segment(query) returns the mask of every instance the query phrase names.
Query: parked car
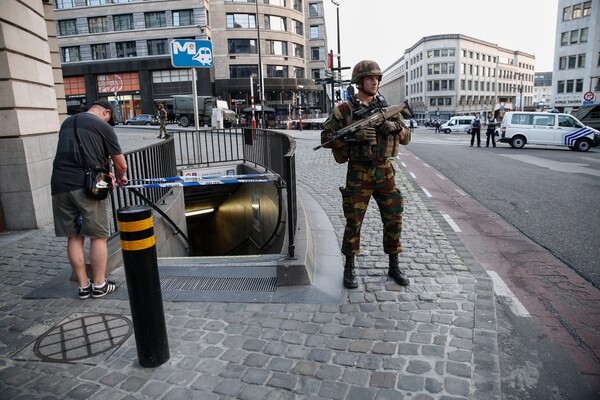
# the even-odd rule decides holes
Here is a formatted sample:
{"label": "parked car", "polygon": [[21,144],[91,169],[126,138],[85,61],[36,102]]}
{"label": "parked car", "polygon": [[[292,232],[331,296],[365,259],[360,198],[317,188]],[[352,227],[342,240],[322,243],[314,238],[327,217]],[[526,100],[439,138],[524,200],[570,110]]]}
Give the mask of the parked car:
{"label": "parked car", "polygon": [[159,119],[155,116],[150,114],[140,114],[135,116],[135,117],[131,119],[127,119],[124,124],[127,125],[159,125],[160,123]]}
{"label": "parked car", "polygon": [[450,120],[440,126],[440,131],[447,134],[453,132],[467,132],[470,128],[471,124],[475,118],[472,116],[455,116],[450,118]]}
{"label": "parked car", "polygon": [[600,132],[583,124],[576,118],[569,114],[536,112],[507,112],[501,124],[501,133],[500,142],[508,143],[515,148],[521,148],[528,144],[567,146],[572,150],[585,151],[600,144]]}

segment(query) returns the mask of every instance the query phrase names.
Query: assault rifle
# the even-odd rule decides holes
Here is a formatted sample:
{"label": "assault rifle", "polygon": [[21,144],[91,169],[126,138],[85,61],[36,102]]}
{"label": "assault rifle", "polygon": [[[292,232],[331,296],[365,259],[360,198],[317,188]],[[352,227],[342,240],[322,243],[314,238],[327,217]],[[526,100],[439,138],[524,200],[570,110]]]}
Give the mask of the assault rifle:
{"label": "assault rifle", "polygon": [[337,140],[344,139],[348,140],[348,138],[366,127],[371,127],[376,128],[388,119],[400,113],[407,117],[412,117],[412,112],[406,100],[403,105],[394,105],[386,107],[375,107],[374,109],[370,110],[371,114],[333,133],[332,137],[329,140],[314,148],[315,151]]}

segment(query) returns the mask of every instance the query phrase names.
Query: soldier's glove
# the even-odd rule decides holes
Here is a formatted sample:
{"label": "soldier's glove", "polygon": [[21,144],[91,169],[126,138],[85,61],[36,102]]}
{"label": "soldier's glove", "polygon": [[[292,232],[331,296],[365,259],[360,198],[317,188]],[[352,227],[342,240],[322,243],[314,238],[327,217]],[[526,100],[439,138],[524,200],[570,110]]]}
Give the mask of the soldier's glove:
{"label": "soldier's glove", "polygon": [[386,135],[395,134],[397,135],[402,128],[401,124],[395,121],[391,121],[387,120],[380,126],[379,130],[382,134]]}
{"label": "soldier's glove", "polygon": [[359,142],[363,142],[367,141],[374,142],[376,141],[376,129],[371,127],[366,127],[356,133],[356,141]]}

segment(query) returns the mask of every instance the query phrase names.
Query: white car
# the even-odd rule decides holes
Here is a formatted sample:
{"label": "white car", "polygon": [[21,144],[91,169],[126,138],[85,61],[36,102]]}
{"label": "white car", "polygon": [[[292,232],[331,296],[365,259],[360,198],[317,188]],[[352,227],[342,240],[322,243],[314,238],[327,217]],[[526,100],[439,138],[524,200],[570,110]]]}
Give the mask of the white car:
{"label": "white car", "polygon": [[560,113],[528,112],[507,112],[502,120],[500,142],[508,143],[515,148],[522,148],[527,144],[566,146],[572,150],[585,151],[600,144],[600,132],[584,125],[572,115]]}

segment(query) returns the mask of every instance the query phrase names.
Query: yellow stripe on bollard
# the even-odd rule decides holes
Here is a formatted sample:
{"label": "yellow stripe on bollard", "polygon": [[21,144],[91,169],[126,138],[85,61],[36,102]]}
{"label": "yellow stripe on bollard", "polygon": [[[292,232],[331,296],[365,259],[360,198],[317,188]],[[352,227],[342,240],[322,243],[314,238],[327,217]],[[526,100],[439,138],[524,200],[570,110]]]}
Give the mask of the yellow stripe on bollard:
{"label": "yellow stripe on bollard", "polygon": [[141,220],[128,222],[122,221],[118,221],[118,228],[120,232],[136,232],[145,230],[153,227],[153,221],[152,217]]}
{"label": "yellow stripe on bollard", "polygon": [[154,235],[146,239],[127,241],[121,239],[121,246],[122,250],[131,251],[135,251],[144,250],[156,245],[155,239]]}

